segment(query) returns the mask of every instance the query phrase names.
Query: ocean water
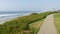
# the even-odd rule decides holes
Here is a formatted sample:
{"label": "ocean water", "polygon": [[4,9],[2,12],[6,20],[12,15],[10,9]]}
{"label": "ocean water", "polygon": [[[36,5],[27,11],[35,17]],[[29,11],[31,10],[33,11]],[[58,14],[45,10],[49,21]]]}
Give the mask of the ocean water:
{"label": "ocean water", "polygon": [[4,23],[6,21],[17,17],[22,16],[28,15],[32,13],[39,13],[39,11],[0,11],[0,24]]}

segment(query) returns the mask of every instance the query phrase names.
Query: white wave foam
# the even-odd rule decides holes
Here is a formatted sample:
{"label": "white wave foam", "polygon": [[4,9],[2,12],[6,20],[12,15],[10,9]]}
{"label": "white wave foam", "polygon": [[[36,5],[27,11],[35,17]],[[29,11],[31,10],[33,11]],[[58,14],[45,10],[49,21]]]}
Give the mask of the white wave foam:
{"label": "white wave foam", "polygon": [[19,15],[17,14],[0,14],[0,18],[2,16],[8,16]]}

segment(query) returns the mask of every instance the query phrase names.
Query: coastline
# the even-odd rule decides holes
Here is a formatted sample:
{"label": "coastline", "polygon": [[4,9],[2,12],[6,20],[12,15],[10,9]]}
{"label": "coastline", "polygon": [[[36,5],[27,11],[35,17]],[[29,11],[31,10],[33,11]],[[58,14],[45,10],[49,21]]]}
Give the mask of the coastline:
{"label": "coastline", "polygon": [[13,18],[9,18],[1,19],[0,17],[0,24],[2,24],[6,22],[7,21],[13,20],[14,19],[19,17],[15,17]]}

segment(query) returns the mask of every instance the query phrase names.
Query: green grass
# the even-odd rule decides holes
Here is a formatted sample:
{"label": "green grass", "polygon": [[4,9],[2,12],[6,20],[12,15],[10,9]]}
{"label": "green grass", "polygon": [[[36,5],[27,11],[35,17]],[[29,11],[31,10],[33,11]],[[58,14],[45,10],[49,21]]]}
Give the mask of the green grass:
{"label": "green grass", "polygon": [[39,20],[30,24],[29,25],[30,29],[35,33],[33,34],[37,34],[44,20],[44,19],[40,20]]}
{"label": "green grass", "polygon": [[56,13],[54,16],[54,20],[55,24],[58,34],[60,34],[60,13]]}

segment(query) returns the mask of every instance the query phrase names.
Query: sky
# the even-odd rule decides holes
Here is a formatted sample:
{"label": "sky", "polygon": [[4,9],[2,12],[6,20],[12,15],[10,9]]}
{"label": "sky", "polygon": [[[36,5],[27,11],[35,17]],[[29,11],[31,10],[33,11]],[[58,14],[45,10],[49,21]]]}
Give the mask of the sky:
{"label": "sky", "polygon": [[55,7],[55,10],[59,10],[60,8],[60,0],[0,0],[0,11],[43,11],[50,10],[54,10]]}

